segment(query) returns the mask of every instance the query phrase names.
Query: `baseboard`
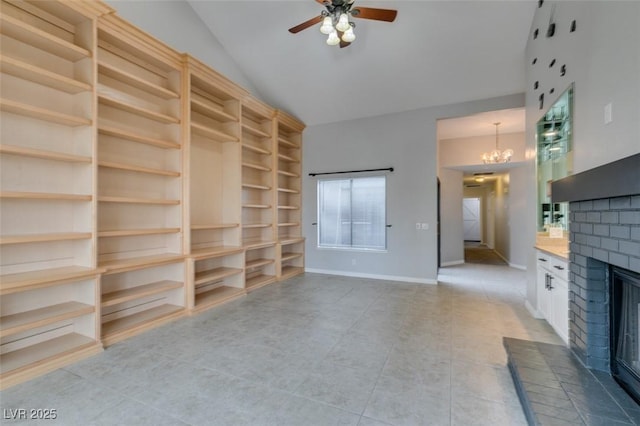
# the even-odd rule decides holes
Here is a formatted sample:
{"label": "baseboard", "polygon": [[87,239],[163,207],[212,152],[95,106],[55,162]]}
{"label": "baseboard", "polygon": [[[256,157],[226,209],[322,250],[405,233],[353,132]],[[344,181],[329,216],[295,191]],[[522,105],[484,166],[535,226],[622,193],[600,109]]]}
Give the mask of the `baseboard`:
{"label": "baseboard", "polygon": [[386,275],[372,274],[353,272],[334,270],[330,270],[310,268],[306,268],[304,272],[315,273],[342,276],[380,280],[404,282],[433,285],[437,284],[437,280],[417,278],[413,277],[396,276]]}
{"label": "baseboard", "polygon": [[458,265],[466,263],[463,261],[465,260],[457,260],[455,261],[445,262],[441,263],[441,267],[445,267]]}
{"label": "baseboard", "polygon": [[508,263],[509,267],[511,267],[517,269],[526,271],[527,269],[528,268],[524,265],[520,265],[512,263]]}
{"label": "baseboard", "polygon": [[544,318],[541,313],[530,304],[528,300],[525,300],[525,306],[526,308],[533,317],[537,319],[542,319]]}

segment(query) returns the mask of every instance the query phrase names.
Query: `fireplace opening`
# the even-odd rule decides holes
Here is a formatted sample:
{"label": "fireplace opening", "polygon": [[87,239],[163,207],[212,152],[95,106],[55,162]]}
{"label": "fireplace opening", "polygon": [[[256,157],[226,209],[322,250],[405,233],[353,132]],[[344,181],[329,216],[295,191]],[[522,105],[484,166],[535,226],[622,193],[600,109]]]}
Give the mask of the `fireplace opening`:
{"label": "fireplace opening", "polygon": [[611,363],[611,373],[618,383],[640,404],[640,274],[617,267],[611,267],[611,282],[611,329],[610,333]]}

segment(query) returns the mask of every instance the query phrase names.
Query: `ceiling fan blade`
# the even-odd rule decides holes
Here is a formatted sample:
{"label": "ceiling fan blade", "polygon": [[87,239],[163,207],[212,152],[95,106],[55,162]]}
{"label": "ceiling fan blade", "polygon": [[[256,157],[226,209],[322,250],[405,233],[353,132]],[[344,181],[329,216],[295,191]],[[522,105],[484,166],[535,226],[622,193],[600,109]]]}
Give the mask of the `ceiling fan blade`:
{"label": "ceiling fan blade", "polygon": [[294,34],[299,32],[316,24],[322,21],[323,17],[324,16],[318,15],[320,16],[315,17],[300,24],[291,28],[287,31]]}
{"label": "ceiling fan blade", "polygon": [[393,22],[397,15],[397,10],[383,9],[363,7],[357,7],[351,10],[352,16],[358,18],[376,20],[389,22]]}

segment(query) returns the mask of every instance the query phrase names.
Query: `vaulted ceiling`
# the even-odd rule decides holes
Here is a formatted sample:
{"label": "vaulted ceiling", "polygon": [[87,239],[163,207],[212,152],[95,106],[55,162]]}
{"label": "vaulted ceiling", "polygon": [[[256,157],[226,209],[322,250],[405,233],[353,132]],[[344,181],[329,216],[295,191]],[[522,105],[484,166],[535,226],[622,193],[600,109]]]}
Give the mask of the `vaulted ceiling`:
{"label": "vaulted ceiling", "polygon": [[321,13],[324,6],[313,0],[277,1],[208,1],[188,0],[192,7],[229,54],[238,64],[266,101],[301,118],[308,125],[312,125],[501,96],[525,91],[524,50],[537,3],[533,1],[506,0],[502,1],[469,0],[465,1],[386,1],[356,0],[356,5],[399,10],[397,18],[393,23],[356,19],[356,39],[352,45],[343,49],[325,44],[326,36],[319,32],[319,24],[294,35],[286,30]]}

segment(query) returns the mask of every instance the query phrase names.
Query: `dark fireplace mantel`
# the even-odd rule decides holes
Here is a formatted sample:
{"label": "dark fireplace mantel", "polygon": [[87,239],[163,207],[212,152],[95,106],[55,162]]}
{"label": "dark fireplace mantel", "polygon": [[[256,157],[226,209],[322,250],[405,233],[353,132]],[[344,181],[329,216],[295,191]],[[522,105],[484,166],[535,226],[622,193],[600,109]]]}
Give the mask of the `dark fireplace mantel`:
{"label": "dark fireplace mantel", "polygon": [[640,194],[640,153],[614,162],[563,178],[552,183],[552,202],[568,202],[609,198]]}

